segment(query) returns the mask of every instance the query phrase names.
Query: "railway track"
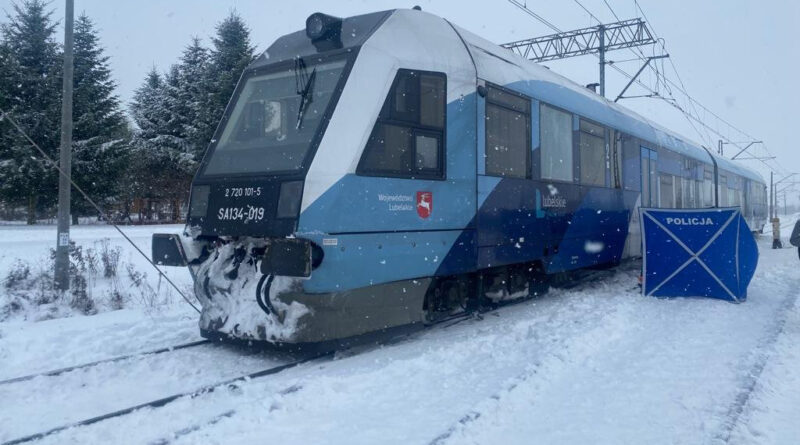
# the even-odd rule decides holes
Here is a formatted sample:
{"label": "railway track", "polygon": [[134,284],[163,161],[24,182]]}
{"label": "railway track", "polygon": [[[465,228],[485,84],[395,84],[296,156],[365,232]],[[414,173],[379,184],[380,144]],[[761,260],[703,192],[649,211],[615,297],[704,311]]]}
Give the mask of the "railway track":
{"label": "railway track", "polygon": [[[180,391],[168,396],[159,398],[142,403],[137,403],[130,406],[80,420],[70,422],[36,433],[23,436],[4,442],[0,445],[11,445],[32,442],[72,428],[87,426],[133,413],[144,408],[160,408],[182,398],[195,398],[238,383],[277,374],[305,363],[331,356],[337,351],[327,350],[303,358],[223,380],[187,391]],[[90,368],[97,365],[153,356],[173,351],[188,349],[215,342],[203,340],[121,356],[44,372],[23,376],[0,381],[0,385],[26,381],[41,377],[57,376],[72,371]],[[444,329],[471,319],[482,319],[484,314],[505,306],[515,304],[527,299],[522,298],[516,300],[503,302],[476,312],[467,312],[442,319],[432,325]],[[613,270],[592,273],[587,276],[577,278],[578,286],[568,286],[572,288],[615,274]],[[201,425],[195,425],[176,432],[177,437],[204,427],[208,422],[205,422]],[[213,424],[225,418],[232,416],[236,413],[232,411],[223,413],[209,421]],[[157,442],[163,444],[170,443],[174,437]],[[392,340],[397,341],[401,338],[407,338],[404,334]]]}
{"label": "railway track", "polygon": [[45,431],[21,437],[4,442],[0,445],[14,445],[36,441],[68,429],[90,425],[110,419],[133,413],[144,408],[160,408],[182,398],[193,398],[211,393],[218,389],[230,386],[242,382],[273,375],[306,363],[332,356],[334,352],[326,352],[312,356],[304,358],[288,363],[254,372],[201,387],[191,391],[183,392],[125,408],[97,416],[55,427]]}
{"label": "railway track", "polygon": [[165,347],[153,350],[104,359],[78,365],[66,367],[48,371],[16,377],[4,380],[0,380],[0,386],[13,383],[31,380],[38,377],[47,377],[56,376],[73,371],[93,367],[101,364],[117,362],[131,359],[141,357],[156,355],[179,350],[191,348],[210,343],[209,339],[172,346]]}

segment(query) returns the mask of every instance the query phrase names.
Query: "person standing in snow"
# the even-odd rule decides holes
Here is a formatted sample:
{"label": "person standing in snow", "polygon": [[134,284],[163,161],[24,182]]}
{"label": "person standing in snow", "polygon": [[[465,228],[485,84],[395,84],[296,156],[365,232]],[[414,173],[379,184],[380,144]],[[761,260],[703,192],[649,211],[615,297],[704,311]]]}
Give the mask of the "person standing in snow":
{"label": "person standing in snow", "polygon": [[782,244],[780,238],[780,219],[776,217],[771,220],[772,226],[773,242],[772,249],[782,249]]}
{"label": "person standing in snow", "polygon": [[798,257],[800,257],[800,218],[796,223],[791,235],[790,239],[790,243],[794,246],[798,247]]}

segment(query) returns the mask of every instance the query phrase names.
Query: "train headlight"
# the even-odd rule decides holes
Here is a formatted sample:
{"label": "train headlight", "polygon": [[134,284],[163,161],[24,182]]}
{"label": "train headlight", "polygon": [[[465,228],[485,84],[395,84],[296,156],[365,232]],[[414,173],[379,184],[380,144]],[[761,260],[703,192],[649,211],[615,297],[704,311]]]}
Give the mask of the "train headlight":
{"label": "train headlight", "polygon": [[192,186],[190,204],[190,217],[205,217],[207,213],[209,200],[210,186],[206,185]]}
{"label": "train headlight", "polygon": [[323,18],[323,14],[318,13],[310,15],[306,22],[306,33],[309,38],[313,40],[316,40],[320,38],[324,35],[325,28],[325,24]]}
{"label": "train headlight", "polygon": [[276,214],[277,218],[296,218],[299,212],[301,203],[301,198],[303,187],[303,181],[294,181],[290,182],[285,182],[281,184],[277,210]]}
{"label": "train headlight", "polygon": [[313,43],[324,41],[336,42],[340,45],[341,35],[342,19],[337,17],[332,16],[321,13],[314,13],[307,18],[306,23],[306,35],[310,38]]}

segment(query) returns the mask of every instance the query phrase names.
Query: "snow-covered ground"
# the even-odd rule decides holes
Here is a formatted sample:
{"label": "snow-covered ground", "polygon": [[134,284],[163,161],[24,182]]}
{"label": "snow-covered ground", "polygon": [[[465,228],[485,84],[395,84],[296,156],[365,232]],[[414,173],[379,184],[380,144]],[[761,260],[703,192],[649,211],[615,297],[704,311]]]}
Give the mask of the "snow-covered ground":
{"label": "snow-covered ground", "polygon": [[[796,249],[771,250],[769,233],[760,238],[761,260],[744,305],[714,300],[645,298],[640,295],[635,268],[625,267],[603,279],[568,290],[552,290],[548,295],[449,326],[441,325],[383,346],[367,347],[203,395],[48,436],[41,443],[166,443],[191,444],[268,443],[427,444],[562,443],[657,444],[690,443],[791,444],[800,441],[800,302],[800,265]],[[287,358],[267,353],[255,353],[220,345],[205,346],[103,365],[60,375],[0,386],[0,442],[188,390],[284,362]],[[0,324],[0,380],[31,373],[198,339],[196,314],[176,297],[173,304],[154,309],[134,306],[126,310],[36,322],[16,320]],[[55,237],[54,228],[0,227],[0,279],[15,258],[35,259],[45,255]],[[125,243],[106,226],[75,228],[73,238],[86,244],[105,236],[121,246]],[[135,242],[149,253],[149,234],[180,227],[130,227]],[[182,287],[190,285],[186,271],[171,269],[169,273]],[[122,255],[136,262],[130,247]]]}

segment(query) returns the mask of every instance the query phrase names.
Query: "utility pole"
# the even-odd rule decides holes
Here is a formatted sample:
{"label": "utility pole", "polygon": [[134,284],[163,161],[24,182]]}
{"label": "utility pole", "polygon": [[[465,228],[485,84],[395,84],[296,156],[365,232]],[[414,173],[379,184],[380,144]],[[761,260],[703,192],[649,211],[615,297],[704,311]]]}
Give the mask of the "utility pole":
{"label": "utility pole", "polygon": [[720,156],[724,156],[723,149],[723,142],[720,138],[720,140],[718,140],[718,153]]}
{"label": "utility pole", "polygon": [[774,218],[773,209],[774,211],[773,202],[774,180],[774,172],[770,172],[770,180],[769,201],[769,217],[770,221]]}
{"label": "utility pole", "polygon": [[601,96],[605,97],[605,72],[606,60],[605,56],[606,52],[605,37],[605,26],[601,24],[598,28],[599,40],[599,72],[600,94]]}
{"label": "utility pole", "polygon": [[73,122],[72,110],[73,90],[73,32],[74,0],[66,0],[65,17],[65,28],[63,74],[61,139],[60,154],[60,163],[58,209],[57,242],[54,277],[54,283],[57,290],[66,291],[70,288],[69,269],[69,257],[70,225],[71,221],[70,208],[71,150]]}

